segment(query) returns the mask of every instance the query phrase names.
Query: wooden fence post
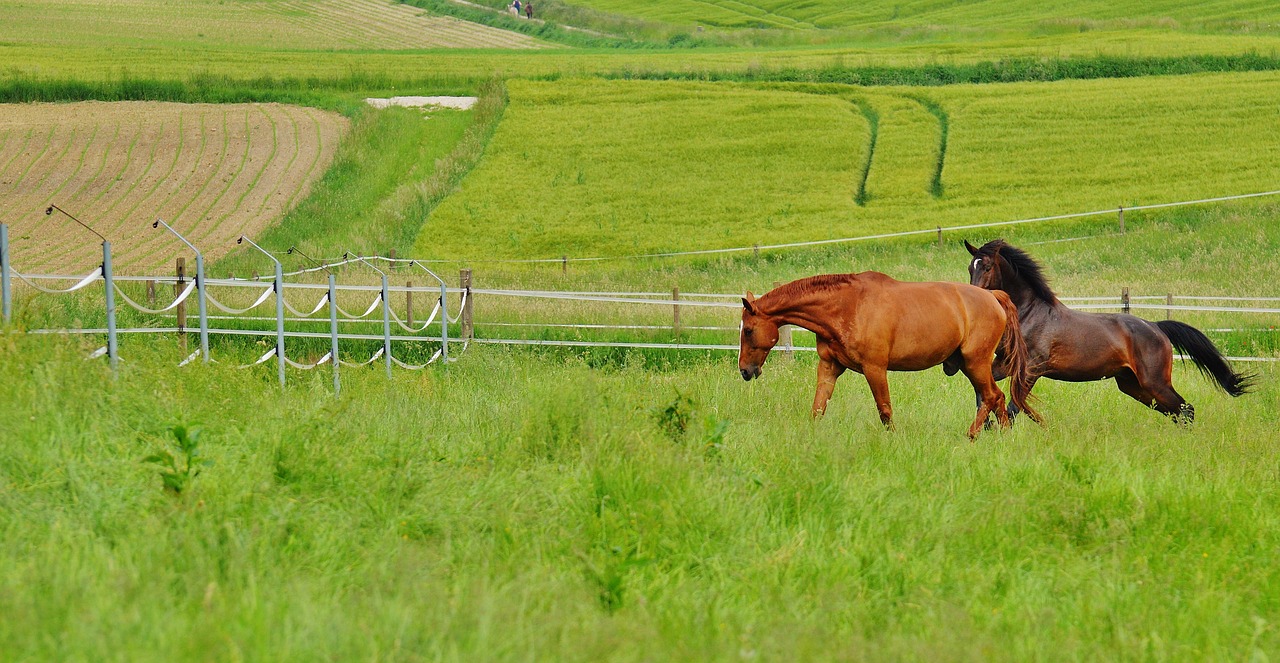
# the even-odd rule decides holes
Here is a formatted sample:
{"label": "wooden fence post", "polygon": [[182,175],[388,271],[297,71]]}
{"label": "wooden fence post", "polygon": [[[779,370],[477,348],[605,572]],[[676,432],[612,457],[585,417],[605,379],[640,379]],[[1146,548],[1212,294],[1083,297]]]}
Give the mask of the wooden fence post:
{"label": "wooden fence post", "polygon": [[[673,332],[678,337],[681,331],[680,316],[680,308],[678,304],[673,304]],[[679,291],[678,286],[673,286],[672,293],[673,302],[679,302]]]}
{"label": "wooden fence post", "polygon": [[[793,357],[794,353],[792,338],[792,328],[789,324],[779,328],[779,340],[778,345],[781,346],[786,357]],[[774,282],[773,286],[775,289],[781,286],[782,282]]]}
{"label": "wooden fence post", "polygon": [[1166,303],[1167,307],[1166,315],[1166,319],[1172,319],[1172,315],[1173,297],[1172,293],[1168,293],[1166,297]]}
{"label": "wooden fence post", "polygon": [[937,226],[937,236],[938,246],[941,247],[943,246],[943,232],[940,226]]}
{"label": "wooden fence post", "polygon": [[[186,305],[184,301],[176,307],[177,325],[182,347],[182,352],[185,354],[187,350],[187,342],[185,330],[186,324]],[[177,277],[174,290],[176,298],[180,294],[185,284],[185,258],[179,256],[176,260],[176,275]]]}
{"label": "wooden fence post", "polygon": [[562,254],[562,274],[567,275],[567,256]]}
{"label": "wooden fence post", "polygon": [[[406,313],[408,326],[412,327],[414,323],[413,312],[412,291],[408,290],[406,293]],[[413,281],[409,281],[406,284],[406,288],[413,289]]]}
{"label": "wooden fence post", "polygon": [[1123,234],[1125,233],[1124,209],[1121,205],[1118,210],[1119,228],[1120,233]]}
{"label": "wooden fence post", "polygon": [[156,284],[155,280],[149,280],[146,281],[146,288],[148,304],[154,306],[156,301]]}
{"label": "wooden fence post", "polygon": [[461,318],[460,338],[465,342],[470,340],[474,337],[473,316],[473,297],[471,293],[472,277],[472,270],[468,268],[464,268],[460,270],[460,286],[464,292],[465,301],[459,314]]}
{"label": "wooden fence post", "polygon": [[1128,314],[1131,312],[1129,288],[1123,287],[1121,295],[1121,304],[1123,314]]}

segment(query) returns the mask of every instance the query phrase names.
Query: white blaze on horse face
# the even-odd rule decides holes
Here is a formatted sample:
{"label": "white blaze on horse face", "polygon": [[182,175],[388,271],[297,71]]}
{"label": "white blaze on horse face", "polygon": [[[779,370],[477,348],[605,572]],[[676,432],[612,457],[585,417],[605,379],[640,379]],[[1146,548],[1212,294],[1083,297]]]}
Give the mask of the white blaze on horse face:
{"label": "white blaze on horse face", "polygon": [[972,268],[972,269],[976,271],[978,267],[981,262],[981,258],[976,258],[973,263]]}

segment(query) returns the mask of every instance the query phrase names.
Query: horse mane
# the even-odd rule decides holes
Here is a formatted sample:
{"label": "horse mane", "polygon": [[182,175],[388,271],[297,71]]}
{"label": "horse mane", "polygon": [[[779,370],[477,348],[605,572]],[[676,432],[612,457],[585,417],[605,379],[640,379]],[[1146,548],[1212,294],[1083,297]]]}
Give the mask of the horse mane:
{"label": "horse mane", "polygon": [[772,304],[779,301],[788,301],[810,292],[835,289],[853,283],[858,274],[826,274],[803,278],[782,285],[761,296],[756,302],[763,302],[763,308],[769,311],[773,310]]}
{"label": "horse mane", "polygon": [[1040,265],[1024,251],[1007,243],[1002,239],[997,239],[989,242],[980,247],[975,255],[979,257],[989,257],[994,255],[998,252],[1012,267],[1016,275],[1020,276],[1030,289],[1036,298],[1051,304],[1057,297],[1049,285]]}

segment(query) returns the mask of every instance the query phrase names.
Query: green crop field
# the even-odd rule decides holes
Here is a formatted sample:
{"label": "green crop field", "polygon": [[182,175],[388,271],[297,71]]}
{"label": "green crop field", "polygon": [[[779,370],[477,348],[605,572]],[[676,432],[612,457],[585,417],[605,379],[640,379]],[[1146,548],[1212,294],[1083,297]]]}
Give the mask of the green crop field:
{"label": "green crop field", "polygon": [[824,29],[858,27],[913,27],[941,31],[981,28],[1034,28],[1042,30],[1099,29],[1112,25],[1169,28],[1184,27],[1230,31],[1276,32],[1280,14],[1274,3],[1234,0],[1190,3],[1183,0],[1160,0],[1142,3],[1083,0],[1049,3],[1026,0],[962,2],[876,0],[854,3],[838,0],[817,0],[803,3],[786,0],[666,0],[642,3],[619,0],[568,0],[568,4],[579,5],[615,13],[679,23],[693,23],[734,28]]}
{"label": "green crop field", "polygon": [[[772,244],[996,221],[1275,189],[1280,173],[1280,133],[1270,130],[1280,125],[1280,77],[1259,74],[985,86],[953,86],[937,89],[831,87],[759,90],[742,86],[568,80],[510,85],[512,102],[483,163],[431,216],[418,247],[421,255],[472,259],[614,255]],[[878,115],[876,147],[867,170],[870,124],[862,109]]]}
{"label": "green crop field", "polygon": [[[981,660],[1265,661],[1280,658],[1280,494],[1274,450],[1280,425],[1280,196],[1146,211],[1069,219],[932,234],[934,228],[1280,189],[1280,9],[1254,0],[1139,3],[707,0],[535,0],[542,23],[495,12],[506,0],[0,0],[0,195],[17,269],[85,274],[99,241],[68,218],[38,212],[59,197],[120,248],[120,270],[171,270],[179,243],[147,222],[168,215],[209,254],[209,276],[271,274],[273,263],[231,239],[244,231],[294,271],[350,252],[423,258],[453,286],[467,267],[475,288],[648,293],[645,298],[731,302],[722,308],[642,304],[471,294],[475,340],[463,345],[451,323],[450,358],[419,370],[343,367],[335,398],[330,364],[289,369],[279,386],[273,362],[241,369],[270,350],[274,299],[235,316],[270,287],[212,284],[214,327],[263,335],[212,335],[212,363],[177,366],[195,347],[196,308],[143,314],[122,297],[162,308],[174,286],[120,281],[115,314],[123,333],[115,372],[99,357],[107,306],[101,282],[69,295],[44,294],[15,279],[12,318],[0,332],[0,661]],[[881,428],[864,378],[846,373],[823,420],[809,419],[815,372],[812,333],[796,331],[794,357],[776,351],[759,381],[742,382],[733,351],[621,347],[506,347],[497,340],[737,345],[740,293],[819,273],[877,270],[905,280],[964,281],[970,256],[959,243],[1005,237],[1038,258],[1061,297],[1134,297],[1136,315],[1192,323],[1258,380],[1256,392],[1230,399],[1184,362],[1175,363],[1174,385],[1197,409],[1194,425],[1178,426],[1118,392],[1114,382],[1037,384],[1043,428],[1026,421],[967,440],[974,405],[970,384],[939,370],[890,374],[896,430]],[[381,348],[378,293],[342,290],[338,305],[371,315],[342,329],[369,337],[342,342],[341,359],[362,362]],[[470,110],[371,109],[366,97],[475,95]],[[437,295],[392,291],[385,310],[421,326]],[[310,365],[328,352],[328,338],[288,338],[286,357]],[[912,237],[779,249],[774,244],[924,229]],[[441,347],[428,339],[393,344],[396,360],[422,365]],[[388,268],[390,285],[437,286],[419,265]],[[335,270],[340,285],[379,285],[379,273],[356,263]],[[289,288],[289,307],[309,311],[324,291]],[[733,247],[741,252],[627,259],[626,255]],[[316,319],[287,323],[296,331],[327,332]],[[327,278],[317,270],[288,280],[316,286]],[[460,293],[448,294],[448,319],[459,314]]]}

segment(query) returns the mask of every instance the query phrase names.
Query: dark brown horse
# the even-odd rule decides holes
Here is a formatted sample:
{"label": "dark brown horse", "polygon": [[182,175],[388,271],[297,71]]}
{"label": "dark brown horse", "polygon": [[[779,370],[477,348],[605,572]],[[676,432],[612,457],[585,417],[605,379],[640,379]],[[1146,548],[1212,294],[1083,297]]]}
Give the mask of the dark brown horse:
{"label": "dark brown horse", "polygon": [[1062,304],[1051,290],[1038,263],[1021,250],[997,239],[978,248],[964,242],[973,258],[968,268],[972,285],[1008,293],[1016,305],[1035,374],[1033,381],[1041,376],[1057,380],[1077,382],[1114,378],[1119,389],[1139,402],[1175,419],[1189,423],[1194,417],[1194,409],[1174,389],[1171,382],[1174,347],[1187,356],[1226,393],[1236,397],[1248,392],[1256,377],[1236,372],[1202,332],[1184,323],[1169,320],[1152,322],[1128,314],[1104,314],[1075,311]]}
{"label": "dark brown horse", "polygon": [[780,325],[793,324],[817,334],[818,378],[812,414],[816,417],[824,413],[837,379],[847,368],[865,375],[885,427],[893,426],[886,371],[919,371],[944,363],[950,375],[963,370],[979,398],[979,410],[968,436],[975,437],[991,412],[1004,426],[1009,424],[1004,397],[992,376],[993,360],[1012,377],[1011,400],[1036,421],[1039,416],[1026,404],[1032,378],[1027,368],[1027,355],[1015,308],[1007,295],[959,283],[902,283],[876,271],[856,274],[824,275],[798,280],[782,286],[757,299],[749,291],[743,303],[739,366],[744,381],[757,377],[771,349],[778,343]]}

